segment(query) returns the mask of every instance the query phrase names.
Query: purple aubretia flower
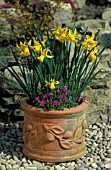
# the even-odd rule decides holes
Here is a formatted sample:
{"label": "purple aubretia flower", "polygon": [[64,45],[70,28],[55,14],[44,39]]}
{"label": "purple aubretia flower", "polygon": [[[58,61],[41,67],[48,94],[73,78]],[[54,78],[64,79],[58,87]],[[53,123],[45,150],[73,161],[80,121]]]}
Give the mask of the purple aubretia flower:
{"label": "purple aubretia flower", "polygon": [[41,100],[40,103],[41,106],[43,106],[47,103],[46,102],[45,100]]}
{"label": "purple aubretia flower", "polygon": [[67,96],[69,94],[68,90],[66,88],[62,88],[62,90]]}
{"label": "purple aubretia flower", "polygon": [[54,96],[54,93],[49,93],[48,96]]}
{"label": "purple aubretia flower", "polygon": [[50,98],[48,102],[50,104],[52,104],[52,98]]}
{"label": "purple aubretia flower", "polygon": [[62,88],[62,90],[64,93],[68,90],[66,88]]}
{"label": "purple aubretia flower", "polygon": [[79,97],[77,101],[79,102],[77,103],[81,103],[81,98]]}
{"label": "purple aubretia flower", "polygon": [[61,103],[57,100],[54,101],[55,105],[59,106],[60,104]]}
{"label": "purple aubretia flower", "polygon": [[66,90],[65,94],[68,95],[70,93]]}
{"label": "purple aubretia flower", "polygon": [[35,98],[36,101],[39,101],[40,99],[39,95],[38,97],[37,95]]}
{"label": "purple aubretia flower", "polygon": [[65,97],[61,94],[60,96],[59,94],[59,98],[62,99]]}
{"label": "purple aubretia flower", "polygon": [[45,90],[46,88],[47,87],[42,87],[42,90]]}
{"label": "purple aubretia flower", "polygon": [[63,87],[67,89],[67,85],[63,85],[65,86]]}
{"label": "purple aubretia flower", "polygon": [[77,101],[79,102],[77,103],[81,103],[85,101],[86,99],[86,97],[84,95],[83,97],[79,97]]}
{"label": "purple aubretia flower", "polygon": [[43,94],[42,97],[44,99],[48,97],[48,96],[47,92],[46,94]]}
{"label": "purple aubretia flower", "polygon": [[68,103],[68,98],[65,98],[65,102]]}
{"label": "purple aubretia flower", "polygon": [[56,89],[60,88],[58,87],[60,86],[56,85]]}
{"label": "purple aubretia flower", "polygon": [[60,91],[59,87],[57,90],[58,94]]}

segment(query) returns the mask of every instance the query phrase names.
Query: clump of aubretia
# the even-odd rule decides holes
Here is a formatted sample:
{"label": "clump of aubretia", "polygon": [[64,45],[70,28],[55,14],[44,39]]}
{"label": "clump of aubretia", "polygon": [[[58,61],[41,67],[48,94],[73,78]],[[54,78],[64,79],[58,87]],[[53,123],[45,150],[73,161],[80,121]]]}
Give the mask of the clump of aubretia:
{"label": "clump of aubretia", "polygon": [[[67,107],[68,108],[76,106],[86,101],[86,98],[82,96],[84,90],[101,70],[101,69],[96,71],[96,69],[101,60],[103,56],[102,53],[106,47],[100,48],[97,39],[98,32],[96,33],[92,32],[91,35],[88,35],[86,30],[83,35],[78,35],[75,25],[72,29],[65,27],[60,26],[56,29],[48,31],[46,36],[41,35],[37,29],[36,32],[36,37],[32,37],[28,42],[25,38],[23,42],[19,42],[21,43],[16,45],[17,51],[14,51],[12,47],[9,47],[17,64],[20,71],[20,75],[12,66],[8,67],[4,64],[7,69],[15,79],[16,81],[10,79],[6,77],[2,76],[6,81],[25,93],[27,98],[27,102],[37,107],[40,107],[44,109],[50,110],[54,109],[58,110],[63,109]],[[106,69],[105,71],[111,75]]]}
{"label": "clump of aubretia", "polygon": [[[53,79],[52,81],[49,85],[47,82],[46,87],[44,87],[40,90],[44,91],[39,95],[35,97],[35,106],[44,107],[42,108],[49,109],[54,109],[52,108],[59,109],[70,108],[71,106],[73,107],[78,105],[76,101],[76,103],[72,102],[71,101],[72,101],[72,97],[69,91],[68,90],[66,85],[65,85],[61,88],[60,86],[59,88],[59,83],[60,82],[55,82],[55,84],[58,84],[58,85],[54,85],[53,82],[54,84]],[[49,87],[52,88],[53,91],[49,93],[48,91],[47,93],[47,87],[48,89],[47,85],[51,86]],[[79,101],[78,102],[79,104]],[[72,103],[72,106],[71,104]]]}

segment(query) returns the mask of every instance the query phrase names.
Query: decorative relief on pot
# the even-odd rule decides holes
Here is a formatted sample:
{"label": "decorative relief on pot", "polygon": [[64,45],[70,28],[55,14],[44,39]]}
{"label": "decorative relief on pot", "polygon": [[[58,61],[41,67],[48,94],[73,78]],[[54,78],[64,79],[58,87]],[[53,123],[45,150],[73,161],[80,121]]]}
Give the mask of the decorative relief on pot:
{"label": "decorative relief on pot", "polygon": [[29,145],[34,146],[35,145],[35,141],[37,136],[37,123],[33,122],[30,122],[30,123],[26,121],[25,123],[24,121],[23,128],[23,140],[26,145]]}
{"label": "decorative relief on pot", "polygon": [[[71,122],[63,123],[63,127],[62,128],[60,124],[55,124],[39,122],[25,120],[23,126],[23,140],[26,147],[34,148],[36,149],[44,148],[43,150],[48,150],[49,147],[50,149],[54,146],[53,150],[54,149],[59,150],[70,150],[75,147],[75,146],[83,143],[84,141],[85,129],[87,124],[85,120],[78,122],[73,123],[71,119]],[[39,144],[39,148],[38,147]]]}
{"label": "decorative relief on pot", "polygon": [[72,132],[71,131],[67,131],[63,129],[63,128],[58,125],[54,125],[52,126],[44,124],[44,127],[46,131],[46,139],[50,142],[54,142],[52,141],[58,140],[58,142],[61,148],[66,149],[70,149],[71,147],[70,141],[72,136]]}
{"label": "decorative relief on pot", "polygon": [[81,125],[80,125],[78,126],[77,126],[74,132],[74,136],[73,134],[74,138],[73,136],[73,142],[77,144],[79,144],[83,143],[83,129]]}
{"label": "decorative relief on pot", "polygon": [[75,130],[73,132],[73,128],[72,130],[63,129],[61,126],[57,125],[52,125],[44,124],[45,132],[46,130],[45,140],[50,143],[50,142],[54,142],[56,140],[58,141],[58,145],[63,149],[70,149],[76,144],[82,144],[84,141],[84,133],[85,125],[86,123],[84,122],[85,120],[83,122],[82,124],[77,126]]}
{"label": "decorative relief on pot", "polygon": [[82,125],[84,130],[85,129],[87,128],[87,121],[85,120],[84,119]]}

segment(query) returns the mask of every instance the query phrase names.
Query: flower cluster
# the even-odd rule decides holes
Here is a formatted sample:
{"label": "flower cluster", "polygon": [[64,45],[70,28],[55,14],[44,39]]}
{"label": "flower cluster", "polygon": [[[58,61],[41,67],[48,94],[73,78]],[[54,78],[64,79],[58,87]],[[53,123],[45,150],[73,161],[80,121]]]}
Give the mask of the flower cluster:
{"label": "flower cluster", "polygon": [[63,28],[59,26],[57,30],[54,31],[55,37],[61,41],[62,42],[64,42],[71,41],[74,45],[77,40],[76,38],[77,38],[80,36],[78,35],[77,34],[76,28],[73,34],[72,30],[67,27],[65,28]]}
{"label": "flower cluster", "polygon": [[[55,56],[51,55],[49,55],[47,54],[52,52],[47,48],[43,48],[45,47],[45,43],[47,42],[47,38],[46,38],[42,41],[41,42],[37,41],[34,37],[33,40],[33,46],[31,45],[32,41],[31,39],[28,43],[24,43],[20,42],[20,46],[17,45],[18,50],[20,50],[20,53],[21,57],[27,57],[31,55],[30,52],[29,48],[33,49],[35,53],[40,54],[37,58],[40,62],[43,62],[45,57],[49,58],[53,58]],[[75,29],[73,34],[72,30],[67,27],[66,28],[62,28],[60,25],[54,32],[53,30],[53,34],[54,34],[56,39],[57,39],[61,42],[66,42],[71,41],[72,44],[75,44],[77,42],[77,38],[81,37],[80,36],[79,33],[78,35],[76,29]],[[94,32],[93,31],[91,36],[87,35],[86,36],[83,42],[81,42],[82,47],[87,49],[87,53],[90,57],[92,60],[93,63],[95,61],[97,57],[96,54],[98,51],[98,49],[96,47],[98,42],[94,40],[95,34],[94,36]],[[79,43],[78,45],[80,45]]]}
{"label": "flower cluster", "polygon": [[[43,92],[41,93],[37,96],[35,96],[35,106],[37,106],[47,109],[54,109],[52,108],[60,109],[64,109],[66,106],[68,109],[69,105],[69,101],[71,100],[71,96],[68,90],[67,91],[67,86],[65,85],[61,88],[60,89],[59,85],[56,85],[54,89],[53,88],[53,92],[47,92],[47,88],[49,87],[46,86],[41,89]],[[74,106],[74,103],[72,103],[72,106]],[[75,107],[77,104],[76,102]],[[79,100],[78,103],[80,103]]]}
{"label": "flower cluster", "polygon": [[[97,57],[96,56],[95,54],[99,51],[98,50],[96,47],[98,42],[94,40],[95,34],[94,36],[94,31],[93,31],[91,36],[87,35],[86,36],[85,41],[80,43],[82,44],[82,46],[87,48],[88,52],[89,52],[89,56],[90,56],[93,62],[95,61]],[[92,49],[93,49],[93,50],[92,51]]]}
{"label": "flower cluster", "polygon": [[[9,67],[5,66],[14,78],[17,81],[12,81],[6,77],[2,76],[6,81],[25,93],[26,94],[28,103],[29,103],[37,107],[41,107],[48,110],[55,109],[64,109],[65,107],[69,108],[80,104],[86,100],[85,97],[81,97],[84,90],[101,70],[95,71],[103,56],[102,53],[105,49],[105,47],[101,48],[99,47],[99,43],[96,41],[98,33],[91,32],[91,35],[88,35],[86,30],[83,35],[78,34],[74,23],[74,27],[72,29],[65,27],[60,26],[53,30],[48,31],[46,36],[41,35],[37,29],[35,33],[36,37],[32,37],[30,40],[24,39],[24,42],[20,42],[20,44],[17,44],[16,47],[17,51],[16,52],[10,47],[14,58],[20,70],[20,74],[19,75],[13,67],[7,68]],[[106,69],[105,71],[110,74]]]}
{"label": "flower cluster", "polygon": [[43,61],[45,57],[49,58],[53,58],[55,56],[51,56],[47,54],[50,50],[48,48],[44,48],[44,49],[41,47],[45,45],[46,40],[41,41],[41,45],[38,41],[36,41],[34,37],[33,40],[34,45],[32,47],[31,42],[32,42],[31,39],[28,43],[24,43],[20,42],[20,46],[17,45],[18,50],[20,50],[20,53],[21,57],[27,57],[31,55],[30,52],[29,47],[36,53],[40,54],[41,55],[37,58],[40,62],[44,62]]}

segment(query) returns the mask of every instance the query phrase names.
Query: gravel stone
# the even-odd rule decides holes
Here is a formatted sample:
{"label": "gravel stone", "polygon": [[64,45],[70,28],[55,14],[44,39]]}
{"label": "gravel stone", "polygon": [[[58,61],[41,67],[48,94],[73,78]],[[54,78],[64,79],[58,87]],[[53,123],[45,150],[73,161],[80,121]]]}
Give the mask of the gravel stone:
{"label": "gravel stone", "polygon": [[109,164],[105,164],[105,168],[110,169],[111,167],[111,163],[107,163]]}
{"label": "gravel stone", "polygon": [[6,169],[8,170],[12,170],[12,167],[9,163],[7,166],[6,164]]}
{"label": "gravel stone", "polygon": [[11,165],[15,165],[16,163],[16,161],[11,159],[10,163]]}
{"label": "gravel stone", "polygon": [[103,161],[105,157],[103,154],[103,153],[101,153],[100,156]]}
{"label": "gravel stone", "polygon": [[59,166],[58,164],[55,168],[56,170],[60,170],[61,168],[60,164]]}
{"label": "gravel stone", "polygon": [[27,167],[27,170],[38,170],[37,167]]}
{"label": "gravel stone", "polygon": [[20,167],[19,170],[27,170],[23,167]]}
{"label": "gravel stone", "polygon": [[68,166],[68,170],[74,170],[74,165],[70,164]]}
{"label": "gravel stone", "polygon": [[111,154],[108,154],[107,157],[110,158],[111,158]]}
{"label": "gravel stone", "polygon": [[23,163],[23,165],[26,169],[29,165],[28,163]]}
{"label": "gravel stone", "polygon": [[15,164],[14,166],[13,164],[13,170],[19,169],[19,165]]}
{"label": "gravel stone", "polygon": [[26,162],[26,158],[23,158],[22,161],[23,163]]}
{"label": "gravel stone", "polygon": [[18,161],[18,157],[14,155],[13,158],[15,161]]}
{"label": "gravel stone", "polygon": [[96,126],[95,124],[92,128],[93,130],[98,128],[97,124]]}
{"label": "gravel stone", "polygon": [[111,149],[108,149],[107,152],[109,154],[111,154]]}
{"label": "gravel stone", "polygon": [[97,168],[98,167],[96,163],[92,163],[91,166],[93,168]]}
{"label": "gravel stone", "polygon": [[75,170],[84,170],[84,166],[82,165],[77,167],[76,166]]}
{"label": "gravel stone", "polygon": [[97,163],[98,167],[103,168],[104,168],[104,163],[103,162],[99,162]]}
{"label": "gravel stone", "polygon": [[19,159],[19,161],[17,161],[17,163],[20,167],[22,164],[22,163]]}
{"label": "gravel stone", "polygon": [[43,167],[41,163],[37,161],[33,160],[32,164],[33,162],[33,166],[34,164],[36,166],[38,170],[40,169],[41,170],[43,169]]}
{"label": "gravel stone", "polygon": [[5,165],[0,165],[0,169],[2,170],[6,170],[6,169]]}
{"label": "gravel stone", "polygon": [[50,167],[50,170],[55,170],[55,168],[54,167]]}
{"label": "gravel stone", "polygon": [[9,155],[7,155],[6,158],[8,160],[12,157]]}

